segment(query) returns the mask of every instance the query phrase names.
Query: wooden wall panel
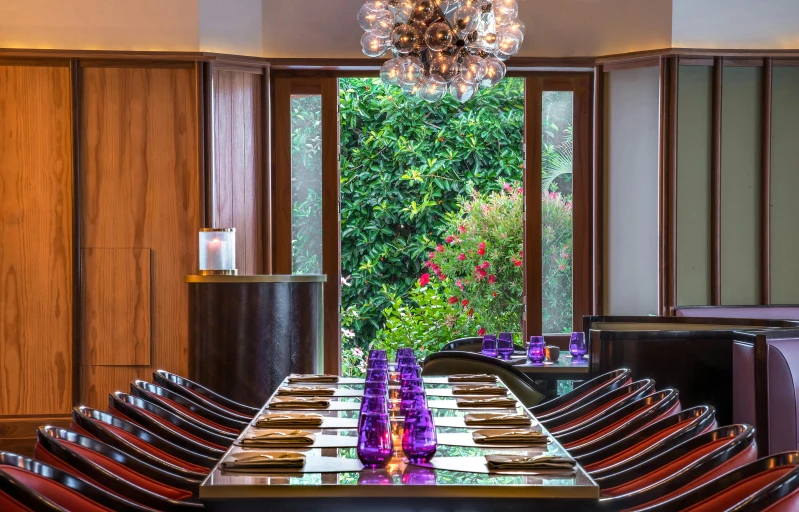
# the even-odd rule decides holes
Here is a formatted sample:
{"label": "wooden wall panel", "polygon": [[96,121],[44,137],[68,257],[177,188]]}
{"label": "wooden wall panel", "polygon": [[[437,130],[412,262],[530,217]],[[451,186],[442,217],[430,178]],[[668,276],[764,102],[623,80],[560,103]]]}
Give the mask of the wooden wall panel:
{"label": "wooden wall panel", "polygon": [[149,66],[142,62],[138,67],[82,67],[81,94],[81,212],[82,244],[83,248],[106,249],[142,248],[151,250],[152,294],[152,366],[110,368],[97,366],[83,366],[81,396],[91,404],[104,406],[106,394],[125,385],[123,381],[136,377],[149,379],[152,369],[161,368],[182,374],[187,374],[188,332],[188,294],[183,276],[196,272],[196,243],[200,220],[201,189],[200,185],[197,74],[193,66]]}
{"label": "wooden wall panel", "polygon": [[236,263],[240,274],[257,274],[263,272],[263,241],[262,214],[263,168],[261,141],[263,137],[261,123],[263,75],[247,71],[224,69],[214,69],[213,77],[214,159],[214,209],[215,227],[236,227]]}
{"label": "wooden wall panel", "polygon": [[97,365],[120,366],[126,365],[143,366],[150,365],[151,339],[151,251],[147,249],[98,249],[91,248],[82,250],[81,295],[83,299],[82,309],[83,323],[82,330],[84,342],[82,349],[82,365]]}
{"label": "wooden wall panel", "polygon": [[72,404],[73,282],[73,183],[70,82],[69,66],[12,66],[0,64],[0,415],[48,415],[69,413]]}

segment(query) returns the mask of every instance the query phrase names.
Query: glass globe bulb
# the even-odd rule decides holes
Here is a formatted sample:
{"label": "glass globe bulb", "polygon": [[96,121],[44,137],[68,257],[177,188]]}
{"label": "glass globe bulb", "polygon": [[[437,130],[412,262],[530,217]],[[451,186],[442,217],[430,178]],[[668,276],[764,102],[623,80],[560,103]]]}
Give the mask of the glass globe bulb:
{"label": "glass globe bulb", "polygon": [[399,84],[404,87],[409,87],[418,84],[424,75],[424,67],[420,59],[413,57],[408,57],[400,59],[399,63]]}
{"label": "glass globe bulb", "polygon": [[465,82],[472,84],[477,84],[482,81],[485,75],[485,63],[483,58],[473,55],[468,55],[462,59],[459,66],[460,76]]}
{"label": "glass globe bulb", "polygon": [[416,96],[419,92],[421,87],[420,82],[417,82],[412,84],[401,84],[401,88],[404,93],[409,96]]}
{"label": "glass globe bulb", "polygon": [[399,82],[399,63],[397,59],[390,59],[383,64],[380,71],[380,75],[383,82],[388,85],[397,85]]}
{"label": "glass globe bulb", "polygon": [[424,23],[431,21],[436,16],[437,12],[435,0],[417,0],[417,1],[413,8],[413,12],[411,16],[411,19]]}
{"label": "glass globe bulb", "polygon": [[478,90],[478,84],[471,84],[463,80],[462,76],[457,76],[452,82],[449,87],[450,94],[458,101],[462,103],[468,102],[470,100],[475,96]]}
{"label": "glass globe bulb", "polygon": [[490,88],[496,85],[503,80],[506,74],[506,65],[500,60],[494,57],[490,57],[484,60],[485,70],[484,77],[480,83],[482,87]]}
{"label": "glass globe bulb", "polygon": [[422,80],[419,90],[419,96],[426,101],[431,102],[437,102],[444,98],[448,89],[448,84],[443,78],[437,75],[430,75],[430,76]]}
{"label": "glass globe bulb", "polygon": [[457,73],[457,61],[455,57],[443,54],[440,54],[431,60],[429,64],[430,74],[439,76],[445,80],[448,84],[452,80]]}
{"label": "glass globe bulb", "polygon": [[497,46],[499,53],[510,56],[517,54],[522,44],[521,33],[517,30],[503,28],[498,34]]}
{"label": "glass globe bulb", "polygon": [[395,16],[395,21],[398,23],[406,23],[409,21],[414,10],[414,4],[412,0],[401,0],[395,5],[389,5],[389,9]]}
{"label": "glass globe bulb", "polygon": [[455,41],[455,35],[447,23],[443,22],[438,22],[431,25],[428,29],[425,36],[425,42],[429,48],[435,51],[440,51],[449,48]]}
{"label": "glass globe bulb", "polygon": [[361,38],[361,42],[363,53],[369,57],[379,57],[386,53],[388,46],[388,40],[378,36],[372,32],[365,32]]}
{"label": "glass globe bulb", "polygon": [[370,2],[363,5],[359,11],[357,17],[359,24],[364,31],[371,31],[375,27],[379,20],[387,20],[393,23],[394,15],[386,9],[376,8],[377,4]]}
{"label": "glass globe bulb", "polygon": [[461,0],[438,0],[438,5],[440,9],[445,15],[449,14],[453,12],[465,3]]}
{"label": "glass globe bulb", "polygon": [[391,35],[391,44],[401,53],[409,53],[422,45],[422,36],[418,29],[411,25],[399,25],[394,29]]}
{"label": "glass globe bulb", "polygon": [[499,0],[495,2],[494,7],[495,16],[499,22],[499,20],[511,20],[517,17],[518,13],[518,5],[516,0]]}
{"label": "glass globe bulb", "polygon": [[473,6],[467,5],[457,9],[454,14],[454,26],[456,31],[460,34],[468,34],[475,30],[479,20],[479,12],[477,8]]}

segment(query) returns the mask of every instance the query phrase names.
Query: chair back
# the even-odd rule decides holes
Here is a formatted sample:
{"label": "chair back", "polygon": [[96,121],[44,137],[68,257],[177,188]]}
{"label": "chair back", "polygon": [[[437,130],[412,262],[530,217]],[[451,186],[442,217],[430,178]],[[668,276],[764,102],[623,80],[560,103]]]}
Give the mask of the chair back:
{"label": "chair back", "polygon": [[727,472],[754,461],[757,456],[753,427],[746,425],[735,425],[714,430],[691,439],[655,457],[624,471],[595,480],[600,487],[603,505],[619,510],[640,506],[655,500],[665,500],[684,492],[686,488],[694,487],[710,481]]}
{"label": "chair back", "polygon": [[190,479],[202,479],[217,462],[217,458],[201,454],[176,444],[185,442],[187,438],[166,439],[136,424],[113,415],[83,406],[73,408],[71,430],[97,439],[139,459]]}
{"label": "chair back", "polygon": [[576,460],[593,476],[598,477],[616,473],[646,460],[704,432],[716,429],[715,410],[707,405],[688,409],[661,419],[617,441],[587,453],[575,456]]}
{"label": "chair back", "polygon": [[623,385],[631,383],[631,370],[627,369],[619,369],[604,374],[587,381],[576,387],[570,392],[531,408],[531,411],[539,420],[559,414],[569,408],[573,408],[589,401],[598,394],[614,390]]}
{"label": "chair back", "polygon": [[76,511],[87,512],[153,512],[151,508],[147,508],[113,494],[79,477],[37,460],[8,452],[0,452],[0,510],[7,511],[23,510],[27,512],[34,511],[72,512]]}
{"label": "chair back", "polygon": [[37,432],[36,458],[61,469],[78,475],[119,496],[156,509],[181,508],[177,500],[187,500],[196,497],[200,481],[186,479],[142,462],[104,443],[61,428],[53,427],[40,427]]}
{"label": "chair back", "polygon": [[160,386],[141,380],[136,380],[130,383],[131,394],[159,405],[202,426],[230,435],[235,435],[248,426],[250,420],[242,419],[233,419],[228,416],[214,412],[181,395]]}
{"label": "chair back", "polygon": [[604,414],[608,414],[630,403],[655,391],[655,382],[650,379],[644,379],[592,397],[592,399],[576,408],[565,411],[561,414],[539,421],[554,435],[563,434],[571,430],[575,430],[595,420]]}
{"label": "chair back", "polygon": [[[195,401],[210,409],[220,411],[226,411],[235,417],[240,416],[251,419],[261,411],[258,408],[238,403],[203,386],[195,382],[164,370],[158,370],[152,373],[156,383],[164,387]],[[214,406],[219,409],[211,407]]]}
{"label": "chair back", "polygon": [[131,395],[117,391],[109,396],[109,412],[114,415],[121,414],[123,419],[132,421],[160,435],[174,436],[174,433],[193,441],[192,447],[207,455],[220,457],[232,443],[233,439],[217,432],[212,431],[173,413],[153,403]]}
{"label": "chair back", "polygon": [[[439,351],[458,351],[476,353],[482,353],[482,345],[483,337],[467,337],[465,338],[461,338],[448,343]],[[524,352],[524,347],[514,343],[514,351],[519,352]]]}
{"label": "chair back", "polygon": [[501,379],[509,389],[525,407],[530,407],[539,403],[545,398],[545,392],[538,387],[533,380],[519,370],[506,362],[479,354],[454,351],[452,352],[438,352],[430,355],[424,360],[422,374],[426,376],[444,376],[456,374],[486,374],[495,375]]}
{"label": "chair back", "polygon": [[669,389],[653,393],[628,404],[612,413],[605,415],[590,423],[579,428],[557,436],[558,441],[567,449],[572,456],[590,452],[619,440],[633,433],[658,420],[679,412],[680,408],[679,394],[677,390]]}

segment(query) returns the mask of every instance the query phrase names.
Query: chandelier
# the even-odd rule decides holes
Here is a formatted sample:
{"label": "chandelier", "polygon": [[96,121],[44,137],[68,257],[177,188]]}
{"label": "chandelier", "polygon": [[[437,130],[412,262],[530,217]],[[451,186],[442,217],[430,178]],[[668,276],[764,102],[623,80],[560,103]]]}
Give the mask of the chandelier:
{"label": "chandelier", "polygon": [[392,51],[393,57],[382,66],[380,74],[385,84],[400,86],[405,93],[432,102],[441,100],[448,92],[461,103],[472,99],[480,88],[493,87],[505,77],[506,67],[503,61],[518,53],[524,38],[525,26],[518,20],[518,0],[366,0],[358,14],[359,24],[365,31],[361,39],[362,48],[365,55],[376,58]]}

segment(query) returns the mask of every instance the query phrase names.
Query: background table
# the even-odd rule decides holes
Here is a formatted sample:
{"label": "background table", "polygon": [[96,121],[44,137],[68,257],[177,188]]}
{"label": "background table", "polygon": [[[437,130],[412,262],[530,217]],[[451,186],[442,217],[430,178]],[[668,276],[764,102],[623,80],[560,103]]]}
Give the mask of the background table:
{"label": "background table", "polygon": [[[217,464],[200,487],[200,498],[210,511],[220,511],[291,510],[336,512],[422,510],[429,512],[439,511],[554,510],[593,510],[600,494],[598,486],[579,465],[574,475],[520,476],[492,475],[458,471],[444,471],[406,464],[400,452],[385,469],[345,473],[251,474],[223,472]],[[480,457],[489,453],[540,453],[544,451],[562,455],[568,454],[555,440],[546,447],[504,448],[439,446],[438,456]],[[357,457],[354,448],[275,448],[276,451],[302,451],[308,454],[352,459]],[[476,410],[433,409],[434,417],[460,416]],[[428,389],[450,387],[445,378],[424,378]],[[302,411],[354,418],[358,411]],[[468,432],[474,429],[439,427],[438,432]],[[354,431],[330,430],[324,432],[344,435],[356,435]],[[349,380],[345,387],[357,388],[361,385]],[[252,424],[241,434],[240,439],[253,428]],[[228,452],[242,449],[234,445]]]}
{"label": "background table", "polygon": [[[538,364],[514,364],[512,365],[535,380],[585,380],[588,378],[590,369],[587,355],[581,361],[574,361],[570,355],[562,352],[557,362],[553,363],[550,362]],[[514,353],[511,360],[517,360],[522,358],[526,359],[526,355]]]}

